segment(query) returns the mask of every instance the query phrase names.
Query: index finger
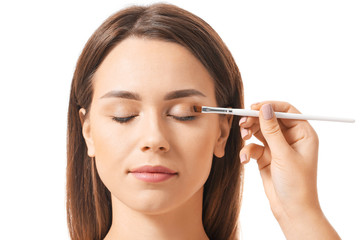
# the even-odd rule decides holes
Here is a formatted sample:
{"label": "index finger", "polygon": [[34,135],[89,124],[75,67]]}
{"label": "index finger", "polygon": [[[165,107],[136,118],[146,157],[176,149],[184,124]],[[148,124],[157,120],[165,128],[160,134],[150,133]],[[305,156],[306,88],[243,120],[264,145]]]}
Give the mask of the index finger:
{"label": "index finger", "polygon": [[[262,102],[251,105],[251,109],[256,110],[260,110],[261,106],[265,104],[271,104],[275,112],[279,112],[292,113],[301,114],[301,112],[293,106],[290,104],[286,102],[276,101],[266,101]],[[309,124],[308,122],[303,120],[289,119],[283,119],[279,118],[278,120],[280,120],[283,125],[288,128],[291,128],[297,125],[302,124]]]}

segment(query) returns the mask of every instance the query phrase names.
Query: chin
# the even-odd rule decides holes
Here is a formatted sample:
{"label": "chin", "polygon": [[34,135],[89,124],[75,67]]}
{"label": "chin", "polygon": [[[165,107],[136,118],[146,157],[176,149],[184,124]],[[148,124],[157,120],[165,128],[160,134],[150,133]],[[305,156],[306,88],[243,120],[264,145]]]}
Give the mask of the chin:
{"label": "chin", "polygon": [[180,200],[175,201],[176,198],[162,197],[157,194],[152,195],[154,196],[149,196],[150,194],[146,194],[147,196],[145,197],[141,197],[133,198],[133,200],[127,204],[126,205],[130,208],[138,212],[149,215],[156,215],[163,214],[170,211],[175,208],[182,204],[178,201]]}

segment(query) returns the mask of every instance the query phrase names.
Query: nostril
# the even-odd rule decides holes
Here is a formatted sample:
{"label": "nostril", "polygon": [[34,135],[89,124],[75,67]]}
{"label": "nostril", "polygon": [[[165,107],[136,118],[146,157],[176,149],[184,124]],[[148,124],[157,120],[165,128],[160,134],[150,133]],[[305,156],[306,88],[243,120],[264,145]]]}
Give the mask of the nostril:
{"label": "nostril", "polygon": [[153,146],[155,147],[148,146],[144,146],[140,149],[142,149],[142,151],[151,151],[149,150],[156,151],[167,152],[168,150],[167,148],[162,146],[157,147]]}

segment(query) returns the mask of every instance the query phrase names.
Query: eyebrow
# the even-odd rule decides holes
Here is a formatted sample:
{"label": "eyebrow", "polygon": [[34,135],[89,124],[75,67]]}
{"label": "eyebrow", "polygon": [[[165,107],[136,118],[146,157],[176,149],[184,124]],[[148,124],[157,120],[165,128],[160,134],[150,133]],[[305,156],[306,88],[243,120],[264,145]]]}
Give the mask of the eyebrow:
{"label": "eyebrow", "polygon": [[122,98],[136,100],[141,100],[141,98],[137,93],[126,91],[110,91],[101,97],[100,99],[107,98]]}
{"label": "eyebrow", "polygon": [[199,91],[194,89],[184,89],[182,90],[178,90],[170,92],[165,95],[164,100],[170,100],[174,99],[187,97],[196,96],[206,97],[206,95]]}
{"label": "eyebrow", "polygon": [[[206,97],[206,95],[199,91],[194,89],[182,89],[184,90],[180,90],[172,91],[170,92],[165,95],[164,100],[170,100],[187,97],[196,96]],[[107,98],[121,98],[134,100],[141,101],[141,99],[140,95],[134,92],[127,91],[123,90],[115,90],[107,93],[100,98],[100,99]]]}

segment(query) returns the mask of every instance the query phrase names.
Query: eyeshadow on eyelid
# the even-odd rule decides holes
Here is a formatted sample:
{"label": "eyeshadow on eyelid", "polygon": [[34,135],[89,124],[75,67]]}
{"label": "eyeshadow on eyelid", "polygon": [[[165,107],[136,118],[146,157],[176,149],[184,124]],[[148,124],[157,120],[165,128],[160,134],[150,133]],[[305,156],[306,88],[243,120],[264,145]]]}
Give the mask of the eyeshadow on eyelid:
{"label": "eyeshadow on eyelid", "polygon": [[128,106],[120,106],[112,105],[104,108],[104,113],[112,114],[115,115],[119,116],[123,116],[131,114],[134,114],[136,112],[136,108]]}
{"label": "eyeshadow on eyelid", "polygon": [[171,112],[178,113],[190,114],[194,113],[193,109],[193,105],[192,104],[188,104],[184,105],[178,104],[180,105],[175,105],[175,106],[171,108]]}

